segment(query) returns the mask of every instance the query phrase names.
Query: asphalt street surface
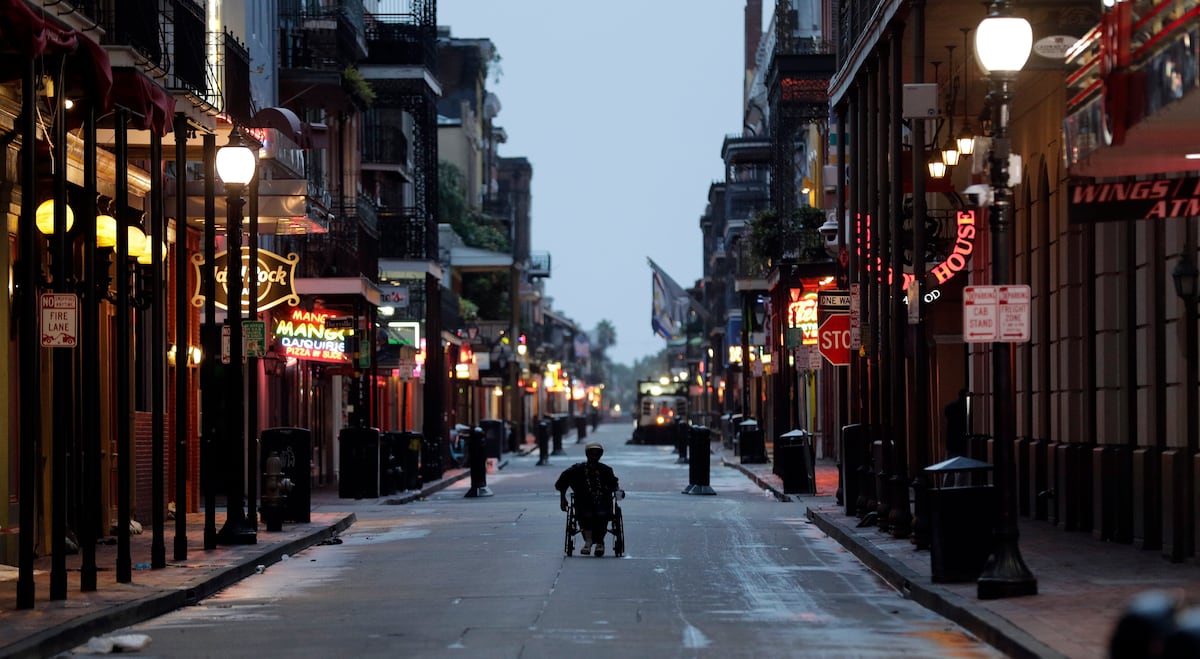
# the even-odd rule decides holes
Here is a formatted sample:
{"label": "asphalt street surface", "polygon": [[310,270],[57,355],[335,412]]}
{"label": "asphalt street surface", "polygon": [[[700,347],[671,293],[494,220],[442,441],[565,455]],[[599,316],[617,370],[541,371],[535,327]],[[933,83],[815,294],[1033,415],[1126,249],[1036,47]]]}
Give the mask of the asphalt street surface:
{"label": "asphalt street surface", "polygon": [[666,446],[626,446],[629,425],[603,425],[588,437],[606,445],[604,461],[614,468],[624,489],[625,557],[613,557],[611,535],[604,558],[563,555],[565,520],[552,484],[562,469],[583,458],[583,446],[568,439],[565,456],[552,456],[550,466],[535,466],[536,456],[511,455],[505,468],[486,477],[493,497],[465,498],[470,478],[425,499],[402,506],[345,501],[359,519],[333,544],[315,546],[274,565],[203,602],[116,633],[148,635],[150,643],[137,656],[160,657],[748,657],[996,657],[1001,655],[953,624],[904,598],[806,520],[802,504],[780,502],[713,457],[709,473],[715,496],[683,495],[689,471]]}

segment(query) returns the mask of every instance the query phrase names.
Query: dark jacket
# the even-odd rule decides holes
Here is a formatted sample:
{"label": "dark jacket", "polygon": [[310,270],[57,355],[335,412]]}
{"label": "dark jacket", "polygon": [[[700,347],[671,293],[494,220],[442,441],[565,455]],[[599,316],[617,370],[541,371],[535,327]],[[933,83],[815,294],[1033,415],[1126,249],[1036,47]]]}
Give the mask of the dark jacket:
{"label": "dark jacket", "polygon": [[555,484],[555,489],[564,494],[569,489],[576,493],[575,503],[576,513],[582,517],[611,515],[612,509],[612,494],[619,489],[617,477],[610,467],[600,462],[581,462],[573,465],[562,472]]}

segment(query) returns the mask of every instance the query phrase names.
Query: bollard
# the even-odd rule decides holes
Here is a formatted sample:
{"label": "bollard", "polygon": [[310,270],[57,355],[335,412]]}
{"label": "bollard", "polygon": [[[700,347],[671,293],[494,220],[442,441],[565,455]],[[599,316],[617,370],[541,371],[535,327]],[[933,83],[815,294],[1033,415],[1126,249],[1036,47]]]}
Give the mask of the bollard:
{"label": "bollard", "polygon": [[553,441],[553,455],[565,455],[563,448],[563,439],[566,429],[567,420],[565,415],[560,414],[553,416],[551,424],[551,429]]}
{"label": "bollard", "polygon": [[716,495],[715,491],[710,487],[710,430],[704,426],[691,426],[689,433],[689,438],[692,458],[689,462],[689,485],[681,493],[696,495]]}
{"label": "bollard", "polygon": [[677,464],[686,464],[689,462],[688,457],[688,451],[690,439],[690,426],[681,419],[676,419],[674,432],[675,436],[675,447],[678,454]]}
{"label": "bollard", "polygon": [[482,428],[477,427],[470,429],[467,443],[468,461],[470,468],[471,487],[465,495],[466,498],[487,497],[492,496],[493,492],[487,487],[486,476],[486,440]]}
{"label": "bollard", "polygon": [[535,466],[545,466],[549,464],[548,461],[550,437],[550,427],[551,423],[548,419],[544,419],[538,422],[535,432],[535,437],[539,452],[539,459]]}

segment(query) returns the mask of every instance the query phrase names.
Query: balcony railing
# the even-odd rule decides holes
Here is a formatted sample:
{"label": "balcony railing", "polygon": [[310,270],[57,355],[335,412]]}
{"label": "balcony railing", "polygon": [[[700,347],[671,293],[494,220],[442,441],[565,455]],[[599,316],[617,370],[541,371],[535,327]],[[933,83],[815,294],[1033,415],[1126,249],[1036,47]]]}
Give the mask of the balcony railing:
{"label": "balcony railing", "polygon": [[282,0],[280,7],[280,20],[284,27],[280,45],[280,67],[285,68],[301,68],[334,70],[339,71],[361,60],[367,54],[364,27],[366,16],[362,0],[335,0],[331,2],[319,2],[312,0]]}
{"label": "balcony railing", "polygon": [[363,164],[395,165],[407,168],[411,165],[410,145],[407,137],[400,126],[388,125],[375,125],[365,124],[362,129],[362,160]]}
{"label": "balcony railing", "polygon": [[384,257],[419,260],[436,259],[435,251],[429,248],[436,246],[430,244],[425,217],[415,207],[396,210],[383,209],[379,214],[380,244],[380,255]]}
{"label": "balcony railing", "polygon": [[369,54],[366,61],[377,64],[405,64],[420,65],[429,70],[436,70],[436,4],[434,0],[381,0],[377,12],[367,18],[366,32]]}

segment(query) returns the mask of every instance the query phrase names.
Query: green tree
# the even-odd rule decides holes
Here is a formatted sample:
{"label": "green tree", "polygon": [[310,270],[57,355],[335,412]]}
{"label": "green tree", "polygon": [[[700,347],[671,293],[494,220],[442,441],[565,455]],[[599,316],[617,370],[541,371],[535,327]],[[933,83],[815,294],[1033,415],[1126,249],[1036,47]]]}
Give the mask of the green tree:
{"label": "green tree", "polygon": [[[507,236],[493,219],[469,205],[466,177],[460,168],[447,161],[440,161],[439,166],[439,221],[449,225],[467,246],[503,253],[511,253],[511,244]],[[485,272],[481,273],[468,273],[463,276],[462,298],[467,302],[477,318],[493,320],[507,318],[511,307],[510,281],[508,272]]]}

